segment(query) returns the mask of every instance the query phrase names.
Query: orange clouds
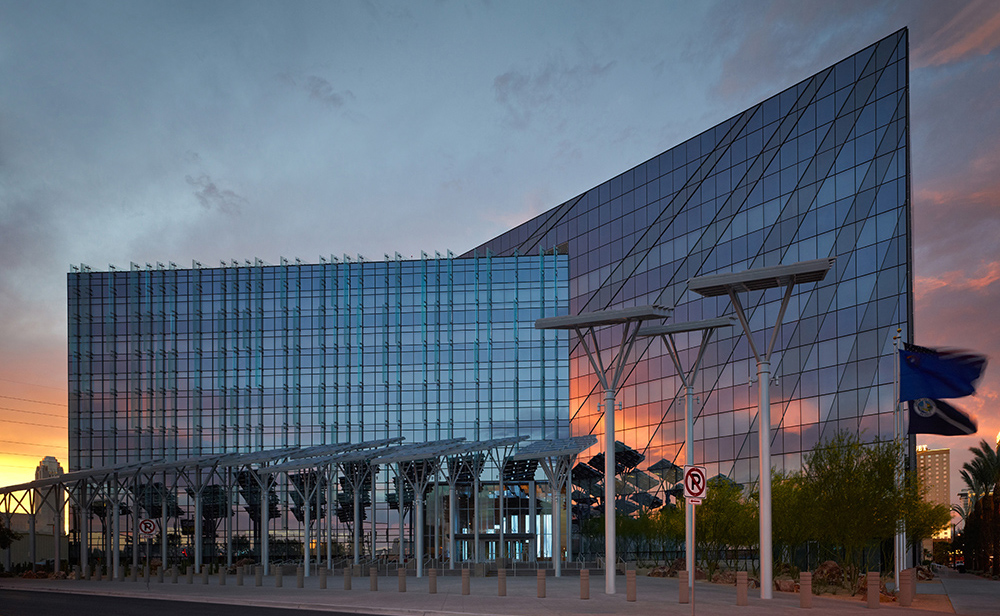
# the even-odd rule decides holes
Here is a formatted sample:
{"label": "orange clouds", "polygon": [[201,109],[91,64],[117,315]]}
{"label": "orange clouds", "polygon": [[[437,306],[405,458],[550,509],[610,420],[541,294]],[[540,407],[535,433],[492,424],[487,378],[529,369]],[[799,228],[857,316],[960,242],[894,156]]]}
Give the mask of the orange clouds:
{"label": "orange clouds", "polygon": [[972,272],[953,271],[931,276],[917,276],[915,281],[914,290],[915,297],[918,302],[927,299],[937,291],[945,288],[948,292],[965,291],[984,292],[992,285],[1000,280],[1000,262],[992,261],[981,265]]}
{"label": "orange clouds", "polygon": [[943,65],[962,60],[970,56],[986,55],[1000,45],[1000,16],[995,3],[989,0],[980,0],[968,4],[943,25],[931,33],[925,42],[916,44],[914,51],[914,66],[918,68]]}

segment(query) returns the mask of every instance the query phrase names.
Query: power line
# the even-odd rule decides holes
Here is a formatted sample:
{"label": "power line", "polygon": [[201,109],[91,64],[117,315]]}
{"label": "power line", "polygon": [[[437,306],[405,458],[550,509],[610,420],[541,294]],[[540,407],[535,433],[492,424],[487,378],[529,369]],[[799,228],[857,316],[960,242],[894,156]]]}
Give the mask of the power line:
{"label": "power line", "polygon": [[27,442],[15,441],[0,439],[0,443],[5,443],[23,445],[29,446],[50,448],[56,446],[60,446],[65,447],[65,445],[49,444],[35,443]]}
{"label": "power line", "polygon": [[66,389],[62,388],[45,385],[10,379],[0,378],[0,381],[8,382],[17,384],[54,390],[57,391],[66,392]]}
{"label": "power line", "polygon": [[0,394],[0,398],[2,398],[21,401],[39,404],[49,405],[54,406],[65,407],[67,404],[60,403],[56,403],[43,401],[30,399],[4,395]]}
{"label": "power line", "polygon": [[29,454],[13,452],[5,451],[0,451],[0,455],[7,455],[27,457],[37,458],[39,454]]}
{"label": "power line", "polygon": [[0,410],[17,412],[37,415],[53,417],[60,418],[64,418],[67,416],[63,414],[51,413],[45,413],[36,411],[32,411],[20,409],[16,409],[7,407],[0,407]]}
{"label": "power line", "polygon": [[0,419],[0,423],[9,423],[41,427],[54,428],[64,428],[68,426],[64,425],[57,425],[43,424],[4,419]]}

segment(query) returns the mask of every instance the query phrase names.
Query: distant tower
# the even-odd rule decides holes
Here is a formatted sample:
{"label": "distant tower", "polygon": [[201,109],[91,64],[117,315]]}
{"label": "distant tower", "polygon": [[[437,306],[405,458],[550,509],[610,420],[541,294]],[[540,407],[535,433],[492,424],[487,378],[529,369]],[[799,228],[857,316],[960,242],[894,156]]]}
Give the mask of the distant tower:
{"label": "distant tower", "polygon": [[[36,526],[40,532],[49,533],[56,529],[62,535],[63,530],[62,516],[57,515],[59,505],[55,491],[44,488],[36,490],[34,502],[36,518]],[[36,480],[64,475],[64,471],[57,459],[52,456],[46,456],[39,464],[35,472]]]}
{"label": "distant tower", "polygon": [[[931,503],[943,505],[950,508],[950,449],[929,449],[926,445],[917,446],[917,470],[921,485],[927,490],[925,500]],[[932,538],[924,539],[923,544],[923,549],[929,552],[933,552],[933,539],[946,540],[951,539],[951,526],[950,524],[934,534]]]}

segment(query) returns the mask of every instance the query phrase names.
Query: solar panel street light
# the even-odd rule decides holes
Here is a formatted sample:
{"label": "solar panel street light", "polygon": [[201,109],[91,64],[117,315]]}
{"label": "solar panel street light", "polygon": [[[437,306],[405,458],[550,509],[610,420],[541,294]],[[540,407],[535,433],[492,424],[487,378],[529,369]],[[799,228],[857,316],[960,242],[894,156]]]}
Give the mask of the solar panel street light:
{"label": "solar panel street light", "polygon": [[[605,568],[606,594],[615,594],[616,533],[615,522],[615,402],[616,394],[624,379],[626,362],[636,339],[641,322],[668,319],[673,309],[653,305],[603,310],[572,316],[549,317],[536,320],[535,329],[556,329],[571,330],[575,332],[604,390],[605,428]],[[605,365],[600,350],[594,328],[623,324],[621,341],[616,355]],[[589,333],[594,349],[590,348],[586,340]],[[555,552],[554,557],[557,563],[560,555]]]}
{"label": "solar panel street light", "polygon": [[[771,375],[770,362],[780,326],[789,302],[795,285],[822,281],[835,261],[832,257],[791,264],[759,268],[736,273],[715,274],[692,278],[688,282],[688,289],[705,297],[729,296],[757,363],[759,388],[758,415],[759,441],[760,537],[761,599],[769,599],[773,597],[771,493],[770,428],[770,399],[769,388]],[[751,291],[765,291],[773,288],[785,288],[784,294],[768,345],[761,354],[755,344],[745,311],[738,294]]]}
{"label": "solar panel street light", "polygon": [[[693,452],[694,400],[694,383],[708,344],[716,329],[733,326],[737,322],[731,316],[719,318],[646,327],[639,331],[640,336],[661,337],[685,389],[685,464],[692,467],[695,463]],[[682,365],[674,336],[678,333],[702,332],[701,343],[693,366],[687,369]],[[695,558],[693,504],[685,502],[686,567],[688,572],[688,586],[693,589]]]}
{"label": "solar panel street light", "polygon": [[522,460],[539,460],[549,482],[553,501],[552,507],[553,525],[553,555],[554,575],[561,578],[561,513],[560,496],[563,488],[570,492],[569,479],[573,462],[577,455],[598,442],[593,434],[559,439],[530,442],[507,459],[515,461]]}

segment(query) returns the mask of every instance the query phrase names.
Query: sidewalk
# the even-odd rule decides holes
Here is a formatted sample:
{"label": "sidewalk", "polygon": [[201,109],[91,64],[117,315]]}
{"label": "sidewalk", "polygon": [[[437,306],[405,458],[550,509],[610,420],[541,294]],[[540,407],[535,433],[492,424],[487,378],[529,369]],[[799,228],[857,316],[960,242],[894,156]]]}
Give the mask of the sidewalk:
{"label": "sidewalk", "polygon": [[[318,577],[307,578],[303,589],[296,588],[296,576],[284,576],[282,588],[276,588],[274,577],[265,578],[261,587],[254,587],[254,576],[247,576],[244,586],[237,586],[235,575],[229,575],[223,587],[214,575],[206,586],[197,576],[190,586],[182,576],[177,585],[167,581],[139,582],[0,579],[0,588],[148,598],[286,608],[337,611],[394,616],[502,616],[640,614],[691,614],[691,606],[678,603],[678,579],[641,577],[637,579],[637,602],[626,602],[624,575],[618,578],[616,595],[605,595],[603,576],[591,575],[590,600],[581,600],[579,577],[546,578],[546,597],[538,598],[535,577],[508,577],[506,597],[498,597],[498,578],[471,578],[471,594],[461,595],[461,577],[438,576],[438,594],[428,593],[428,578],[407,577],[407,592],[398,592],[398,577],[378,577],[378,591],[371,591],[369,577],[352,578],[353,590],[345,591],[342,575],[330,576],[327,589],[320,590]],[[758,591],[751,590],[748,607],[736,607],[736,587],[697,582],[695,613],[710,616],[774,616],[778,614],[813,614],[817,616],[852,614],[866,609],[864,600],[814,596],[812,609],[805,613],[799,606],[799,594],[775,592],[772,601],[760,600]],[[894,603],[883,603],[879,608],[894,616],[956,613],[965,616],[997,615],[1000,583],[954,574],[940,581],[919,584],[913,607],[905,609]]]}

